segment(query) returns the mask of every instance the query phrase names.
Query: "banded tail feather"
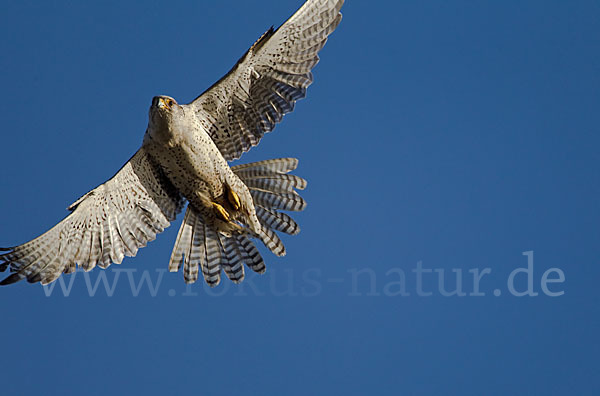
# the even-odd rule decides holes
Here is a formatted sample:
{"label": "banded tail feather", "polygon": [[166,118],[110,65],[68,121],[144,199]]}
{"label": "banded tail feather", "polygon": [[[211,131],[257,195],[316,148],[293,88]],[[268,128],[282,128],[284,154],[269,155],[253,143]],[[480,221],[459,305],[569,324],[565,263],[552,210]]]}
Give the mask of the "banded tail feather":
{"label": "banded tail feather", "polygon": [[254,272],[263,273],[267,270],[264,261],[251,238],[258,239],[275,255],[282,256],[286,253],[284,245],[276,231],[296,236],[300,231],[300,227],[289,215],[279,210],[300,211],[306,207],[306,202],[294,190],[303,190],[307,184],[306,180],[288,173],[296,169],[298,162],[296,158],[281,158],[240,165],[232,167],[233,172],[246,184],[253,198],[257,217],[261,227],[257,234],[244,227],[243,232],[226,235],[207,227],[204,223],[200,214],[189,204],[182,224],[179,230],[169,264],[169,271],[174,272],[179,271],[183,263],[185,283],[192,283],[197,280],[199,266],[207,284],[213,287],[219,284],[222,270],[229,279],[238,284],[245,278],[244,265],[248,266]]}
{"label": "banded tail feather", "polygon": [[[285,255],[285,248],[277,232],[296,235],[300,228],[285,211],[302,211],[307,204],[295,191],[305,189],[306,181],[289,173],[297,167],[297,159],[285,158],[257,162],[233,167],[214,159],[235,160],[258,144],[266,133],[272,131],[306,94],[313,80],[312,70],[319,61],[319,53],[330,35],[340,23],[343,0],[306,0],[298,10],[277,29],[270,29],[247,51],[227,74],[189,104],[177,104],[173,98],[158,95],[152,102],[146,132],[142,146],[113,177],[75,201],[69,208],[70,214],[47,232],[24,244],[8,248],[0,248],[0,272],[9,270],[12,274],[0,282],[3,286],[23,279],[48,285],[64,273],[73,273],[78,267],[88,271],[96,267],[105,268],[137,253],[169,225],[191,200],[169,262],[170,271],[183,270],[185,280],[190,283],[198,280],[200,272],[212,287],[220,282],[221,270],[236,283],[244,278],[244,264],[260,274],[266,270],[265,264],[252,239],[261,240],[270,251],[279,256]],[[158,142],[174,133],[178,134],[176,147]],[[207,137],[217,147],[204,147]],[[208,135],[198,139],[199,127]],[[195,183],[206,186],[196,189]]]}

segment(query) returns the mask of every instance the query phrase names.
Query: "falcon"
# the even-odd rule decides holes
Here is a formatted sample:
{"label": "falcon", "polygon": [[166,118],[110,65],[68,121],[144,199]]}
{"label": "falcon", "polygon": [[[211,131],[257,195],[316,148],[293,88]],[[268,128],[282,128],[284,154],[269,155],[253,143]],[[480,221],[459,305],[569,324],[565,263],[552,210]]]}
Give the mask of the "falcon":
{"label": "falcon", "polygon": [[185,283],[193,283],[198,279],[199,270],[210,287],[219,284],[222,270],[236,284],[244,279],[244,264],[259,274],[267,269],[253,241],[258,239],[275,255],[284,256],[285,248],[276,231],[294,235],[300,231],[298,225],[285,211],[302,211],[307,204],[296,191],[306,188],[306,180],[290,173],[298,166],[295,158],[273,159],[229,167],[228,162],[237,159],[260,141],[264,134],[271,131],[305,94],[313,79],[311,71],[319,60],[318,54],[325,44],[329,35],[340,23],[343,0],[309,0],[275,31],[272,27],[258,39],[225,76],[189,104],[180,104],[169,96],[154,96],[149,112],[148,124],[141,147],[111,179],[89,192],[69,206],[70,213],[59,223],[41,236],[19,246],[0,249],[0,271],[10,270],[11,274],[0,283],[6,285],[25,279],[31,283],[51,284],[63,273],[72,273],[79,266],[88,271],[97,266],[105,269],[113,263],[120,264],[125,256],[132,256],[165,229],[188,204],[169,262],[169,271],[178,272],[182,266]]}

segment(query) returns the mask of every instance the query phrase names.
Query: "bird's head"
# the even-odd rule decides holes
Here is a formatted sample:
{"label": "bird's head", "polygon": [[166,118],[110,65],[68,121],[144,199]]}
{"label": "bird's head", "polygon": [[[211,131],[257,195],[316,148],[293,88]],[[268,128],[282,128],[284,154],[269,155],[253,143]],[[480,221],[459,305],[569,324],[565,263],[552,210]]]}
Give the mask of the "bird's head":
{"label": "bird's head", "polygon": [[150,123],[160,124],[165,123],[170,123],[175,116],[182,110],[181,106],[172,98],[168,96],[160,95],[153,98],[151,106],[149,112]]}
{"label": "bird's head", "polygon": [[175,136],[185,132],[188,124],[186,121],[184,106],[179,105],[174,99],[168,96],[160,95],[153,98],[149,111],[149,119],[147,133],[149,137],[157,141],[168,142]]}

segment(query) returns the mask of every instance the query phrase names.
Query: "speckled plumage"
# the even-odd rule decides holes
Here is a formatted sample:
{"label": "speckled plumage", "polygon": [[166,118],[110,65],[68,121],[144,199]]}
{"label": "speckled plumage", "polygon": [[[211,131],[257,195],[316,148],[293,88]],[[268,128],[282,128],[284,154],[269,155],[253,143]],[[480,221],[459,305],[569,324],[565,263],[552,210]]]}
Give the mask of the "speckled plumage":
{"label": "speckled plumage", "polygon": [[1,249],[0,270],[10,269],[14,273],[0,283],[7,284],[26,278],[29,282],[51,283],[62,273],[72,273],[78,265],[87,271],[97,266],[105,269],[112,263],[120,264],[125,256],[132,256],[167,227],[188,202],[188,206],[170,258],[169,270],[178,271],[182,265],[185,282],[195,282],[200,272],[211,287],[219,283],[221,270],[236,283],[244,278],[244,264],[256,272],[264,272],[266,267],[251,238],[260,239],[275,255],[285,255],[285,248],[275,231],[296,235],[300,228],[290,216],[282,212],[303,210],[307,204],[294,190],[306,188],[306,180],[289,173],[297,167],[297,159],[283,158],[230,167],[227,162],[236,159],[258,143],[264,134],[271,131],[306,93],[306,89],[313,81],[311,70],[319,60],[318,53],[341,20],[342,0],[309,0],[277,30],[270,29],[252,46],[227,75],[189,104],[181,105],[167,95],[153,98],[147,130],[141,148],[111,179],[85,195],[69,207],[71,213],[53,228],[38,238],[16,247]]}

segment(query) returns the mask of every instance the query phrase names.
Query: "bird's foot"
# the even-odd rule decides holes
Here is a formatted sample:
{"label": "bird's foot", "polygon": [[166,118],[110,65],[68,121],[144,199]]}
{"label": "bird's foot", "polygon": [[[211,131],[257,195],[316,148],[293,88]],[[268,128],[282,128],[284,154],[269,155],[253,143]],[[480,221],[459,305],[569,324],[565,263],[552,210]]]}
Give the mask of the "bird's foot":
{"label": "bird's foot", "polygon": [[241,202],[239,197],[231,188],[227,188],[227,197],[229,202],[235,211],[239,210],[241,206]]}
{"label": "bird's foot", "polygon": [[230,216],[223,206],[217,203],[213,202],[212,203],[213,207],[218,217],[222,220],[226,222],[230,222]]}

